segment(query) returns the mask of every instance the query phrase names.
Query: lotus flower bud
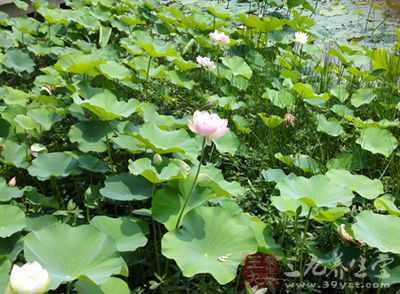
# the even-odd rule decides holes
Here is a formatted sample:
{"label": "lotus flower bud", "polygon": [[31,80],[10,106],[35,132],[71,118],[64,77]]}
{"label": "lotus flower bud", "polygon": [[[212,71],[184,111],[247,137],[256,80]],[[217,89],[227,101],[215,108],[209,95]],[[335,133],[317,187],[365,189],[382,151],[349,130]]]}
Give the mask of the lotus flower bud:
{"label": "lotus flower bud", "polygon": [[160,165],[161,165],[163,160],[161,155],[157,153],[155,155],[154,153],[153,160],[153,165],[159,166]]}
{"label": "lotus flower bud", "polygon": [[294,115],[289,112],[285,114],[284,119],[285,123],[285,127],[289,127],[290,126],[294,128],[296,123],[296,117]]}
{"label": "lotus flower bud", "polygon": [[229,131],[228,124],[228,119],[222,119],[215,113],[211,114],[207,111],[201,111],[195,110],[192,120],[188,120],[188,126],[190,130],[200,135],[205,137],[207,145],[211,145],[211,141],[215,139],[219,138],[225,135]]}
{"label": "lotus flower bud", "polygon": [[46,292],[49,284],[50,280],[47,270],[42,268],[42,266],[36,261],[32,263],[27,263],[21,267],[14,265],[11,272],[10,277],[9,288],[13,294],[41,294]]}
{"label": "lotus flower bud", "polygon": [[198,64],[199,64],[209,70],[213,70],[217,68],[216,67],[213,61],[209,60],[211,59],[207,57],[197,56],[196,60]]}
{"label": "lotus flower bud", "polygon": [[16,186],[17,183],[16,178],[17,177],[13,177],[8,183],[8,185],[13,187]]}

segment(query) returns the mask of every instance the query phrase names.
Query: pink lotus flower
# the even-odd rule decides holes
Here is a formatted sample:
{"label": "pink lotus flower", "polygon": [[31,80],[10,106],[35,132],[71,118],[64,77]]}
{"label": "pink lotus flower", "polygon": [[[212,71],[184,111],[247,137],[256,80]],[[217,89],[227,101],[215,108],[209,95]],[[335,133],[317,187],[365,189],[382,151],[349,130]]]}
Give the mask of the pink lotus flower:
{"label": "pink lotus flower", "polygon": [[17,183],[16,178],[17,177],[13,177],[8,183],[8,185],[13,187],[16,186]]}
{"label": "pink lotus flower", "polygon": [[230,42],[230,38],[222,32],[220,32],[217,30],[215,30],[215,31],[209,34],[210,38],[215,42],[222,45],[228,45]]}
{"label": "pink lotus flower", "polygon": [[228,119],[222,119],[215,113],[211,114],[206,111],[201,111],[196,110],[193,115],[193,119],[188,121],[188,126],[191,131],[205,137],[207,145],[211,145],[211,141],[215,139],[219,138],[225,135],[229,131],[228,124]]}
{"label": "pink lotus flower", "polygon": [[196,60],[198,64],[199,64],[204,67],[210,70],[212,70],[216,69],[216,67],[213,61],[209,60],[211,59],[207,57],[197,56]]}

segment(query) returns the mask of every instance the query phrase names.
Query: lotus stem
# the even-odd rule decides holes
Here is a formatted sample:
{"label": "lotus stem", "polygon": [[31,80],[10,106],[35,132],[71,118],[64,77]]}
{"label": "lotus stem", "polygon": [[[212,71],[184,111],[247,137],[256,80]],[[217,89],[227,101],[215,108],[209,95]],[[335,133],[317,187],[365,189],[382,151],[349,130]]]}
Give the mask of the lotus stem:
{"label": "lotus stem", "polygon": [[107,122],[106,121],[105,131],[106,141],[108,154],[111,167],[112,172],[114,175],[115,171],[115,168],[113,162],[111,150],[111,146],[109,140],[108,131],[108,127],[109,123]]}
{"label": "lotus stem", "polygon": [[304,271],[303,258],[304,248],[306,240],[307,233],[309,222],[310,217],[312,209],[312,207],[310,207],[306,220],[306,221],[303,233],[301,248],[300,255],[300,263],[299,261],[300,266],[300,270],[299,285],[301,285],[304,277]]}
{"label": "lotus stem", "polygon": [[152,58],[150,55],[149,59],[146,72],[145,87],[145,96],[147,100],[148,97],[148,84],[149,72],[151,64]]}
{"label": "lotus stem", "polygon": [[202,149],[201,157],[199,163],[194,180],[188,194],[187,195],[184,203],[180,211],[177,222],[175,228],[176,229],[178,229],[179,225],[183,215],[185,209],[190,199],[195,186],[196,186],[197,179],[199,175],[201,167],[205,152],[206,138],[203,138]]}

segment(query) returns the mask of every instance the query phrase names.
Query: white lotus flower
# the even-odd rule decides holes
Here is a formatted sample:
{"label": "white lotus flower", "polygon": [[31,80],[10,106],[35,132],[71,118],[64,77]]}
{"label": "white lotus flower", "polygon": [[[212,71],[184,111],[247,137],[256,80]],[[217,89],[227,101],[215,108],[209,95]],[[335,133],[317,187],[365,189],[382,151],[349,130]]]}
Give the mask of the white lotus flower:
{"label": "white lotus flower", "polygon": [[296,42],[303,45],[307,43],[308,41],[308,37],[310,36],[306,33],[302,32],[296,32],[295,35],[295,42]]}
{"label": "white lotus flower", "polygon": [[38,262],[34,261],[33,263],[27,263],[21,267],[14,265],[11,272],[10,277],[9,287],[13,294],[42,294],[46,292],[49,284],[50,280],[47,270],[42,268],[42,267]]}
{"label": "white lotus flower", "polygon": [[210,70],[212,70],[216,69],[216,67],[213,61],[209,60],[211,59],[207,57],[197,56],[196,60],[198,64],[199,64],[204,67]]}
{"label": "white lotus flower", "polygon": [[217,30],[215,30],[215,31],[209,34],[210,38],[215,42],[222,45],[228,45],[230,42],[230,38],[224,33]]}

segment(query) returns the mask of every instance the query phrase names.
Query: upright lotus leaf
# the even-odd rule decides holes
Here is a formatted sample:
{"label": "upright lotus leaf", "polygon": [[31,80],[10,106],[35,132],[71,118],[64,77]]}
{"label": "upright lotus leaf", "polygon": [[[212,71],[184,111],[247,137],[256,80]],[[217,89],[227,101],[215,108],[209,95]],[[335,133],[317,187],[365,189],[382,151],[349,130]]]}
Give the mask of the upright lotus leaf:
{"label": "upright lotus leaf", "polygon": [[376,127],[370,127],[362,130],[360,136],[355,142],[360,145],[364,150],[367,150],[375,154],[379,153],[385,156],[385,157],[389,157],[391,153],[395,150],[398,144],[397,140],[390,131]]}
{"label": "upright lotus leaf", "polygon": [[352,192],[349,188],[332,182],[328,177],[321,175],[317,175],[310,178],[298,177],[290,178],[288,177],[277,183],[277,187],[280,191],[281,195],[284,199],[296,199],[301,201],[312,207],[336,207],[339,203],[348,207],[351,203],[354,196]]}
{"label": "upright lotus leaf", "polygon": [[0,205],[0,238],[5,238],[10,236],[17,232],[23,230],[26,226],[25,217],[25,213],[18,206],[12,205]]}
{"label": "upright lotus leaf", "polygon": [[265,93],[264,91],[263,97],[271,101],[272,104],[278,107],[283,109],[292,108],[295,102],[295,98],[294,95],[287,90],[283,89],[278,91],[270,88],[266,88]]}
{"label": "upright lotus leaf", "polygon": [[95,152],[100,153],[106,151],[107,149],[106,139],[107,135],[111,137],[111,128],[108,128],[105,122],[99,121],[83,121],[77,123],[72,126],[68,134],[68,135],[72,143],[78,143],[78,149],[83,152]]}
{"label": "upright lotus leaf", "polygon": [[32,95],[21,90],[15,89],[11,87],[5,86],[1,88],[0,89],[0,98],[4,99],[5,104],[10,105],[15,105],[13,104],[21,105],[23,106],[27,104],[31,98]]}
{"label": "upright lotus leaf", "polygon": [[181,87],[187,88],[187,89],[191,90],[196,83],[195,81],[189,79],[185,74],[180,71],[173,70],[168,72],[167,75],[168,78],[171,83]]}
{"label": "upright lotus leaf", "polygon": [[322,114],[316,114],[317,126],[317,131],[322,132],[335,137],[339,136],[344,133],[344,131],[341,125],[335,120],[329,120]]}
{"label": "upright lotus leaf", "polygon": [[105,283],[112,274],[126,274],[126,265],[124,261],[116,250],[116,243],[109,237],[90,225],[84,225],[76,227],[71,227],[67,224],[57,223],[46,227],[38,231],[33,231],[24,237],[24,252],[26,260],[29,262],[37,261],[48,271],[50,278],[49,289],[56,289],[62,282],[70,282],[83,276],[88,278],[97,284]]}
{"label": "upright lotus leaf", "polygon": [[146,146],[138,139],[131,134],[119,134],[118,136],[111,139],[114,144],[113,147],[116,149],[123,149],[133,154],[137,154],[144,153],[146,148]]}
{"label": "upright lotus leaf", "polygon": [[132,72],[129,69],[122,65],[114,61],[109,60],[105,63],[100,65],[99,68],[102,74],[105,76],[110,79],[123,80],[130,80],[132,76]]}
{"label": "upright lotus leaf", "polygon": [[140,103],[135,99],[129,99],[127,102],[123,101],[118,101],[116,96],[108,90],[104,90],[104,92],[95,95],[89,99],[81,100],[76,94],[74,97],[74,103],[83,107],[89,110],[95,114],[101,119],[106,121],[110,121],[124,117],[125,119],[135,112]]}
{"label": "upright lotus leaf", "polygon": [[106,173],[111,171],[108,165],[102,160],[92,155],[86,154],[84,155],[80,155],[78,161],[78,165],[81,169],[93,172]]}
{"label": "upright lotus leaf", "polygon": [[14,234],[8,237],[4,238],[0,238],[0,258],[5,257],[11,262],[15,261],[22,250],[23,248],[23,243],[22,234],[18,233],[14,233]]}
{"label": "upright lotus leaf", "polygon": [[239,183],[235,181],[231,182],[226,181],[221,171],[210,164],[206,166],[202,166],[199,175],[197,182],[200,186],[209,188],[213,190],[217,195],[217,196],[238,197],[242,196],[244,192],[244,188]]}
{"label": "upright lotus leaf", "polygon": [[311,157],[305,154],[284,155],[279,152],[274,155],[277,159],[286,164],[289,166],[295,166],[306,172],[317,173],[320,171],[319,165],[317,161]]}
{"label": "upright lotus leaf", "polygon": [[68,23],[70,19],[74,17],[82,14],[83,13],[78,10],[74,10],[74,14],[72,14],[72,15],[63,9],[51,9],[46,6],[42,6],[36,11],[43,16],[48,24],[62,24],[64,25]]}
{"label": "upright lotus leaf", "polygon": [[4,201],[8,201],[14,198],[19,198],[23,196],[24,192],[24,190],[21,190],[17,187],[12,187],[7,184],[5,180],[5,179],[0,177],[0,202]]}
{"label": "upright lotus leaf", "polygon": [[98,66],[107,62],[107,60],[102,55],[98,54],[68,53],[70,54],[65,54],[61,56],[55,65],[55,69],[69,72],[94,76],[101,74],[100,69],[99,71]]}
{"label": "upright lotus leaf", "polygon": [[389,194],[386,194],[374,200],[374,204],[375,208],[379,211],[386,211],[390,213],[391,215],[400,216],[400,209],[396,206],[395,201],[397,199]]}
{"label": "upright lotus leaf", "polygon": [[254,237],[254,233],[247,221],[245,221],[239,216],[234,217],[225,209],[218,207],[198,207],[187,214],[183,220],[182,228],[166,233],[161,240],[162,246],[162,254],[167,257],[175,260],[185,277],[192,277],[196,274],[203,273],[209,273],[221,284],[226,284],[235,279],[238,265],[242,262],[243,255],[255,253],[257,249],[257,243]]}
{"label": "upright lotus leaf", "polygon": [[263,222],[257,218],[251,219],[251,226],[254,232],[258,247],[257,252],[260,252],[268,254],[272,254],[280,258],[284,257],[283,251],[280,245],[276,243],[272,236],[272,231],[268,224]]}
{"label": "upright lotus leaf", "polygon": [[29,164],[27,156],[28,153],[29,155],[29,150],[28,146],[24,143],[20,144],[12,140],[5,140],[7,141],[3,142],[4,149],[0,154],[0,161],[10,165],[15,166],[21,168],[26,168]]}
{"label": "upright lotus leaf", "polygon": [[228,132],[227,134],[213,141],[217,150],[221,153],[227,153],[233,156],[234,156],[239,149],[241,144],[238,138],[235,134],[234,132]]}
{"label": "upright lotus leaf", "polygon": [[162,154],[177,152],[184,154],[190,158],[188,159],[193,159],[198,156],[201,148],[197,141],[190,137],[190,135],[183,129],[171,131],[162,130],[153,122],[148,122],[143,125],[135,136],[141,141],[150,149],[157,153]]}
{"label": "upright lotus leaf", "polygon": [[386,215],[376,214],[366,209],[356,216],[356,223],[351,226],[355,237],[358,241],[363,241],[370,246],[377,248],[382,252],[390,252],[396,254],[400,254],[400,217],[392,215]]}
{"label": "upright lotus leaf", "polygon": [[384,193],[384,189],[383,185],[381,181],[377,179],[372,180],[365,176],[361,175],[352,175],[349,171],[345,170],[331,169],[326,174],[330,181],[334,182],[338,185],[346,186],[353,191],[356,192],[363,197],[369,199],[373,199]]}
{"label": "upright lotus leaf", "polygon": [[228,68],[229,68],[233,76],[241,76],[247,79],[251,78],[253,73],[251,67],[246,63],[244,59],[236,55],[232,57],[223,57],[221,58],[223,65],[224,65]]}
{"label": "upright lotus leaf", "polygon": [[337,85],[332,88],[331,87],[330,93],[333,97],[334,96],[339,99],[339,101],[343,103],[347,100],[349,96],[349,91],[348,93],[346,85],[342,84],[338,84],[340,85]]}
{"label": "upright lotus leaf", "polygon": [[328,93],[318,94],[314,93],[314,89],[313,89],[312,85],[299,82],[294,85],[293,89],[307,102],[313,105],[319,106],[323,106],[329,99],[329,95]]}
{"label": "upright lotus leaf", "polygon": [[[6,293],[5,290],[7,287],[9,280],[9,274],[11,270],[12,266],[12,262],[6,257],[4,256],[0,256],[0,293]],[[0,18],[1,16],[1,11],[0,13]],[[0,23],[1,25],[1,21],[0,19]]]}
{"label": "upright lotus leaf", "polygon": [[[170,181],[164,188],[158,190],[152,198],[152,215],[153,219],[163,224],[170,231],[175,229],[180,212],[187,197],[194,180],[194,174],[186,179]],[[183,217],[190,211],[204,204],[208,200],[214,198],[215,194],[210,189],[196,186],[193,190],[186,207],[182,214]]]}
{"label": "upright lotus leaf", "polygon": [[138,220],[130,217],[123,217],[113,218],[105,216],[95,216],[90,222],[91,225],[95,227],[102,232],[110,237],[116,242],[117,250],[121,252],[135,251],[137,248],[145,246],[147,242],[147,238],[145,237],[144,232]]}
{"label": "upright lotus leaf", "polygon": [[44,181],[49,179],[53,177],[57,178],[66,177],[70,175],[76,175],[82,172],[78,165],[79,162],[77,158],[69,153],[65,152],[53,152],[51,153],[45,153],[39,154],[37,158],[33,160],[31,165],[28,169],[29,174],[38,178],[39,180]]}
{"label": "upright lotus leaf", "polygon": [[28,73],[32,73],[34,70],[35,64],[34,62],[28,53],[21,49],[11,49],[6,52],[6,59],[5,66],[9,68],[14,70],[15,72],[20,73],[25,71]]}
{"label": "upright lotus leaf", "polygon": [[79,294],[130,294],[131,292],[126,282],[120,279],[115,277],[111,277],[105,282],[99,285],[96,284],[90,281],[85,280],[81,280],[77,281],[74,285]]}
{"label": "upright lotus leaf", "polygon": [[258,115],[262,120],[266,127],[267,126],[269,128],[276,128],[282,124],[283,124],[284,120],[282,117],[276,115],[272,115],[266,116],[265,113],[258,113]]}
{"label": "upright lotus leaf", "polygon": [[172,180],[177,179],[182,179],[186,177],[188,172],[186,168],[190,168],[187,164],[180,160],[176,159],[172,159],[164,158],[161,165],[153,165],[151,160],[147,158],[141,158],[134,161],[129,160],[129,171],[134,175],[140,175],[155,184]]}
{"label": "upright lotus leaf", "polygon": [[135,43],[148,54],[151,58],[166,57],[178,57],[178,54],[171,43],[165,43],[160,40],[154,39],[147,32],[141,31],[136,31],[131,35],[136,39]]}
{"label": "upright lotus leaf", "polygon": [[347,207],[334,207],[336,208],[332,208],[324,209],[325,208],[320,209],[312,215],[312,218],[317,221],[322,222],[333,222],[337,220],[350,211],[351,210]]}
{"label": "upright lotus leaf", "polygon": [[356,92],[352,94],[351,100],[351,104],[357,108],[361,106],[362,105],[371,103],[372,101],[377,95],[374,91],[374,89],[368,88],[361,88],[356,91]]}
{"label": "upright lotus leaf", "polygon": [[296,216],[296,213],[300,206],[301,208],[301,212],[299,216],[303,217],[307,216],[310,208],[310,206],[303,202],[303,201],[295,199],[287,199],[280,196],[272,196],[271,199],[271,203],[275,208],[289,216],[293,217]]}
{"label": "upright lotus leaf", "polygon": [[40,125],[43,130],[48,131],[52,128],[53,124],[62,120],[64,116],[63,112],[65,111],[54,107],[49,106],[47,107],[42,106],[35,108],[31,108],[27,110],[27,116]]}

